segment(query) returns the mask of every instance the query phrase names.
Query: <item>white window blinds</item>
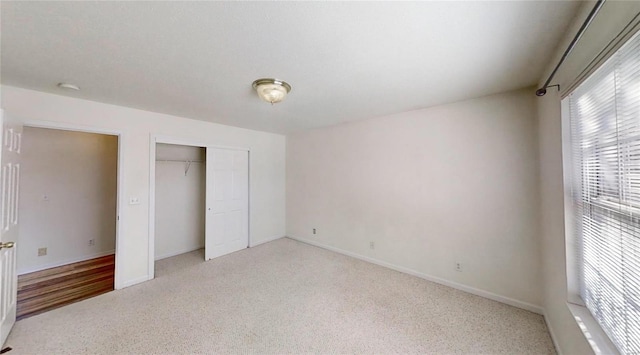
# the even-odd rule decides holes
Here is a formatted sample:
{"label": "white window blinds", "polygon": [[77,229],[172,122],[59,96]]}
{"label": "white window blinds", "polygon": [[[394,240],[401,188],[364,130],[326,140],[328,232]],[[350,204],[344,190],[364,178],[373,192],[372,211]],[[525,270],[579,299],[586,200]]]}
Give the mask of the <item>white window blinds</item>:
{"label": "white window blinds", "polygon": [[640,37],[637,33],[600,68],[568,97],[570,110],[572,161],[573,166],[572,187],[575,221],[574,231],[579,274],[580,294],[586,306],[622,354],[640,354]]}

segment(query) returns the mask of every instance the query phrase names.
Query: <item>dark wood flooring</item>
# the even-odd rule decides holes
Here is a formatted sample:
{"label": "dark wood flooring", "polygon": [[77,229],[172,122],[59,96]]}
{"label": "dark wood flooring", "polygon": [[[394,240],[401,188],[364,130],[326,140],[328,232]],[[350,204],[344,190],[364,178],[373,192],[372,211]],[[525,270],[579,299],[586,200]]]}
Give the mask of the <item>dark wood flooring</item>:
{"label": "dark wood flooring", "polygon": [[17,320],[22,319],[110,291],[114,290],[115,254],[83,261],[18,276],[17,311]]}

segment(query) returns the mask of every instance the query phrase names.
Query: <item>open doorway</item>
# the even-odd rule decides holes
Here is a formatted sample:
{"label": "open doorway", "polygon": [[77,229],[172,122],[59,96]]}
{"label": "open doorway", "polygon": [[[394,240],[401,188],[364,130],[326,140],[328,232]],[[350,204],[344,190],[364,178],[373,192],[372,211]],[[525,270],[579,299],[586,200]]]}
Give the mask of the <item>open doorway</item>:
{"label": "open doorway", "polygon": [[22,169],[20,203],[21,217],[17,264],[18,282],[17,317],[21,319],[110,291],[114,289],[117,228],[119,137],[114,135],[25,126],[23,130],[22,147]]}
{"label": "open doorway", "polygon": [[[156,143],[155,177],[155,244],[154,259],[159,262],[155,263],[155,274],[161,276],[180,266],[202,262],[204,258],[205,236],[205,203],[206,181],[206,149],[202,147],[172,144]],[[182,254],[189,254],[176,258],[171,258]]]}

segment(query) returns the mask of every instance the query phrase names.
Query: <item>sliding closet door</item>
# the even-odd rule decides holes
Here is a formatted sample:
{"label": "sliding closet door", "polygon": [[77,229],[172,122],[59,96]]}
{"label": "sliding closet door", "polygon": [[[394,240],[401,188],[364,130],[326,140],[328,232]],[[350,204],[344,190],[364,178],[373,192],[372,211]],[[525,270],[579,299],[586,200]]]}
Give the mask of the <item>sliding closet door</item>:
{"label": "sliding closet door", "polygon": [[248,217],[248,202],[249,196],[248,173],[249,166],[248,151],[214,148],[208,147],[206,153],[206,215],[205,238],[205,256],[206,260],[234,252],[248,247],[249,238]]}

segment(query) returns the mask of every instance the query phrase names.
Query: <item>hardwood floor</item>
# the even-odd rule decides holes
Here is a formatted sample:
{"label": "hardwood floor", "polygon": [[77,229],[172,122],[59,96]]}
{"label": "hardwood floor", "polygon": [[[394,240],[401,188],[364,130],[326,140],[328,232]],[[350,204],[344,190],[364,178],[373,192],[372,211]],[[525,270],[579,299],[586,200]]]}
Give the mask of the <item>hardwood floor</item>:
{"label": "hardwood floor", "polygon": [[106,256],[22,275],[18,276],[17,316],[18,320],[25,318],[56,308],[110,291],[114,289],[115,254]]}

